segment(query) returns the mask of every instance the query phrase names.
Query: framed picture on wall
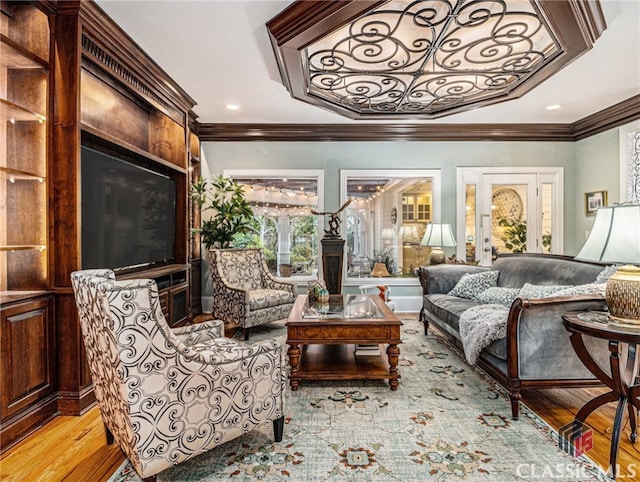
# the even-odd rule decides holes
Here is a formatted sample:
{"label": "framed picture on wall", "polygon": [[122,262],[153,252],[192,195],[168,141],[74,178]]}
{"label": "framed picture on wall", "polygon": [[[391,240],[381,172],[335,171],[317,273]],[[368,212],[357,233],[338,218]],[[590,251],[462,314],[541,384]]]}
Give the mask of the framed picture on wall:
{"label": "framed picture on wall", "polygon": [[591,192],[585,193],[585,212],[586,216],[595,216],[597,209],[601,207],[607,206],[607,191],[595,191]]}

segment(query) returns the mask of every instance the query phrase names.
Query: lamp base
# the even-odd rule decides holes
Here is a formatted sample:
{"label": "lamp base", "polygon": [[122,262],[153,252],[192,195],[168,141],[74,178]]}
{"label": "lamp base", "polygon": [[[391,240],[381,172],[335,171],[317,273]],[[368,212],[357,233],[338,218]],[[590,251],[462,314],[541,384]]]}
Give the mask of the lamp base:
{"label": "lamp base", "polygon": [[434,249],[433,247],[429,258],[429,264],[431,265],[442,264],[446,263],[446,257],[444,252],[442,248],[439,248],[435,247]]}
{"label": "lamp base", "polygon": [[611,321],[615,323],[627,324],[636,326],[640,326],[640,268],[630,265],[626,265],[620,267],[608,280],[606,287],[605,295]]}

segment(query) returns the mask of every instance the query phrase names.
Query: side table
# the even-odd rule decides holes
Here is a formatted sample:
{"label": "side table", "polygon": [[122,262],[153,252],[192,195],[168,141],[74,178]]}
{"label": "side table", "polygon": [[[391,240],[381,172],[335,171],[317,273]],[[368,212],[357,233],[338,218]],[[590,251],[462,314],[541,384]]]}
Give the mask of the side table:
{"label": "side table", "polygon": [[[584,423],[586,419],[594,410],[607,403],[617,401],[610,451],[610,466],[612,471],[616,472],[616,461],[625,409],[628,408],[631,432],[631,442],[635,443],[637,436],[637,419],[635,409],[640,410],[640,390],[638,346],[640,342],[640,327],[609,322],[608,314],[603,312],[583,311],[574,311],[563,314],[563,325],[571,333],[570,338],[573,347],[581,361],[597,378],[610,388],[609,392],[600,395],[585,404],[576,415],[574,422]],[[611,375],[602,370],[585,346],[583,334],[608,341],[610,354],[609,361]],[[621,363],[620,356],[626,344],[627,354],[626,364]]]}

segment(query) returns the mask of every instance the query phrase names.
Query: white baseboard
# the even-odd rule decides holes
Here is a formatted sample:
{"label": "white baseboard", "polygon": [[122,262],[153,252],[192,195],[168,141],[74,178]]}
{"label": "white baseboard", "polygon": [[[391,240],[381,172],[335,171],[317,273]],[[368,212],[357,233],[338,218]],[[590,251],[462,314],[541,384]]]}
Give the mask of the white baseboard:
{"label": "white baseboard", "polygon": [[[422,297],[408,296],[404,297],[400,296],[392,296],[392,300],[396,307],[396,312],[419,312],[422,307]],[[207,313],[212,311],[213,299],[211,296],[202,297],[202,304],[203,312]]]}

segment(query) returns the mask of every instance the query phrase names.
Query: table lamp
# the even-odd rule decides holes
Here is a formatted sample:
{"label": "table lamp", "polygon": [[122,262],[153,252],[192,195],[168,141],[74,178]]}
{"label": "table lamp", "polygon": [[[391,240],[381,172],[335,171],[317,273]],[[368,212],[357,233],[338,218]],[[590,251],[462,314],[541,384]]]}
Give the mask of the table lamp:
{"label": "table lamp", "polygon": [[376,277],[386,277],[390,276],[390,274],[385,264],[381,262],[376,262],[373,269],[371,273],[371,276]]}
{"label": "table lamp", "polygon": [[584,245],[576,257],[577,259],[615,264],[623,264],[607,281],[605,295],[611,321],[629,324],[640,325],[640,268],[634,265],[640,264],[640,205],[623,204],[598,208],[593,227]]}
{"label": "table lamp", "polygon": [[442,248],[445,247],[456,247],[456,242],[450,224],[428,223],[423,239],[420,244],[424,246],[428,246],[432,248],[429,260],[430,265],[438,264],[442,264],[446,262],[445,254]]}

